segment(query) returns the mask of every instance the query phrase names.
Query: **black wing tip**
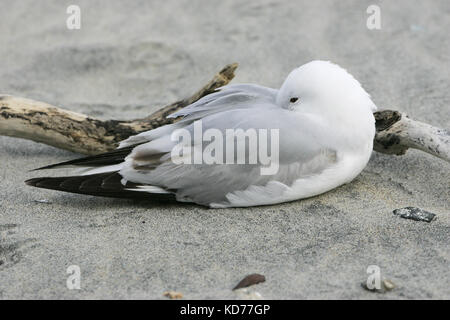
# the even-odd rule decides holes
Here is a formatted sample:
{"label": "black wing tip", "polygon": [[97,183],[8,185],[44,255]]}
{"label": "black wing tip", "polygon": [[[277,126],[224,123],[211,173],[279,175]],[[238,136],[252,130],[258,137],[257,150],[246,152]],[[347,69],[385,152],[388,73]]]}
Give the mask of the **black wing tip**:
{"label": "black wing tip", "polygon": [[25,183],[27,185],[36,187],[38,182],[42,179],[40,178],[31,178],[33,179],[26,180]]}
{"label": "black wing tip", "polygon": [[138,191],[128,190],[127,186],[123,186],[121,182],[122,177],[116,172],[107,172],[109,173],[104,173],[82,176],[56,177],[47,177],[33,178],[25,181],[25,184],[34,187],[73,193],[96,196],[116,198],[122,198],[148,200],[164,201],[175,201],[176,199],[173,194],[154,194]]}
{"label": "black wing tip", "polygon": [[42,170],[49,169],[51,169],[62,165],[60,162],[59,164],[55,164],[49,165],[42,167],[30,170],[28,171],[30,172]]}
{"label": "black wing tip", "polygon": [[29,186],[40,188],[54,189],[54,187],[50,187],[49,183],[56,182],[57,182],[61,179],[57,178],[45,177],[39,177],[37,178],[33,178],[25,181],[25,184]]}

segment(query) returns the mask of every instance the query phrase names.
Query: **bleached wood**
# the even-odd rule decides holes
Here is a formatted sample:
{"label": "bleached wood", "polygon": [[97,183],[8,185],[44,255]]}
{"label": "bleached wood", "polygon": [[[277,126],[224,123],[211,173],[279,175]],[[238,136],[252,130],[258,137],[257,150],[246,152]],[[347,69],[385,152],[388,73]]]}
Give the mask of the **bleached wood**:
{"label": "bleached wood", "polygon": [[83,154],[91,155],[113,150],[117,147],[119,142],[133,135],[176,121],[177,120],[167,118],[168,115],[194,102],[218,88],[227,84],[234,78],[234,72],[238,65],[234,63],[226,66],[219,72],[204,86],[189,98],[170,104],[145,118],[128,121],[114,120],[102,120],[62,109],[43,102],[7,95],[0,95],[0,135],[10,136],[27,139]]}
{"label": "bleached wood", "polygon": [[409,148],[417,149],[433,155],[449,162],[450,162],[450,134],[448,130],[438,128],[422,122],[410,119],[406,114],[395,111],[387,110],[375,113],[377,127],[377,131],[374,142],[374,150],[387,154],[404,155]]}

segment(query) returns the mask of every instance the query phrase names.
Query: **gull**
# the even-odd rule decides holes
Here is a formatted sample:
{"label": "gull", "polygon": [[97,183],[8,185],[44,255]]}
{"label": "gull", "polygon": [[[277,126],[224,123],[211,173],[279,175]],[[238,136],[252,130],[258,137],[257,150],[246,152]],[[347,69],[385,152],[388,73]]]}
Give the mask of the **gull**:
{"label": "gull", "polygon": [[[278,90],[254,84],[237,84],[224,86],[170,116],[181,120],[131,137],[121,142],[118,148],[111,152],[69,161],[40,168],[47,169],[69,166],[83,168],[83,172],[74,176],[36,178],[25,181],[30,186],[96,196],[154,200],[160,201],[171,200],[194,203],[214,208],[244,207],[276,204],[316,196],[350,182],[365,168],[371,156],[375,131],[375,121],[373,113],[377,108],[359,82],[343,68],[328,61],[315,60],[305,64],[293,70]],[[203,131],[210,129],[226,137],[227,130],[233,129],[277,131],[277,139],[271,140],[270,149],[277,152],[276,171],[264,175],[261,169],[267,166],[258,155],[256,163],[227,163],[201,161],[193,163],[174,161],[174,148],[179,144],[174,137],[174,133],[184,130],[194,134],[200,120]],[[194,147],[180,158],[185,160],[207,145],[206,141],[192,137],[181,146]],[[243,143],[246,161],[254,151],[245,141],[250,137],[243,135],[232,138],[232,142]],[[225,138],[223,142],[231,142]]]}

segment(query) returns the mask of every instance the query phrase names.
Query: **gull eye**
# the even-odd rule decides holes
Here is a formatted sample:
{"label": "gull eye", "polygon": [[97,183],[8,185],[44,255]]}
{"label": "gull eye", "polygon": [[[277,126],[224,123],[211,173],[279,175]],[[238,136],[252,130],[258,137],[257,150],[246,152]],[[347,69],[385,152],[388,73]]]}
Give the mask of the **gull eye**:
{"label": "gull eye", "polygon": [[293,97],[290,99],[290,103],[295,103],[298,99],[298,97]]}

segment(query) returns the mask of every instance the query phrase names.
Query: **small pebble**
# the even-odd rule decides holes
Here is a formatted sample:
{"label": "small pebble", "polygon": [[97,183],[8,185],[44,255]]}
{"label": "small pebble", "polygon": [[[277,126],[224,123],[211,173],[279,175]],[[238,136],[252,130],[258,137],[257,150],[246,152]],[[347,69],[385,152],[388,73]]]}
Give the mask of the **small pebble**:
{"label": "small pebble", "polygon": [[167,297],[171,299],[181,299],[183,298],[183,294],[179,292],[173,291],[168,291],[163,293],[163,296]]}
{"label": "small pebble", "polygon": [[247,276],[236,285],[233,289],[234,290],[247,287],[263,282],[265,282],[265,276],[258,274],[252,274]]}
{"label": "small pebble", "polygon": [[391,280],[387,279],[385,279],[384,281],[383,279],[383,284],[386,290],[389,291],[393,290],[396,286],[395,285]]}
{"label": "small pebble", "polygon": [[40,203],[51,204],[51,202],[49,200],[45,199],[41,199],[37,200],[33,200],[37,203]]}
{"label": "small pebble", "polygon": [[416,207],[404,207],[406,208],[395,209],[393,212],[394,214],[406,219],[411,219],[417,221],[424,221],[429,223],[430,222],[434,219],[436,215],[435,214]]}

